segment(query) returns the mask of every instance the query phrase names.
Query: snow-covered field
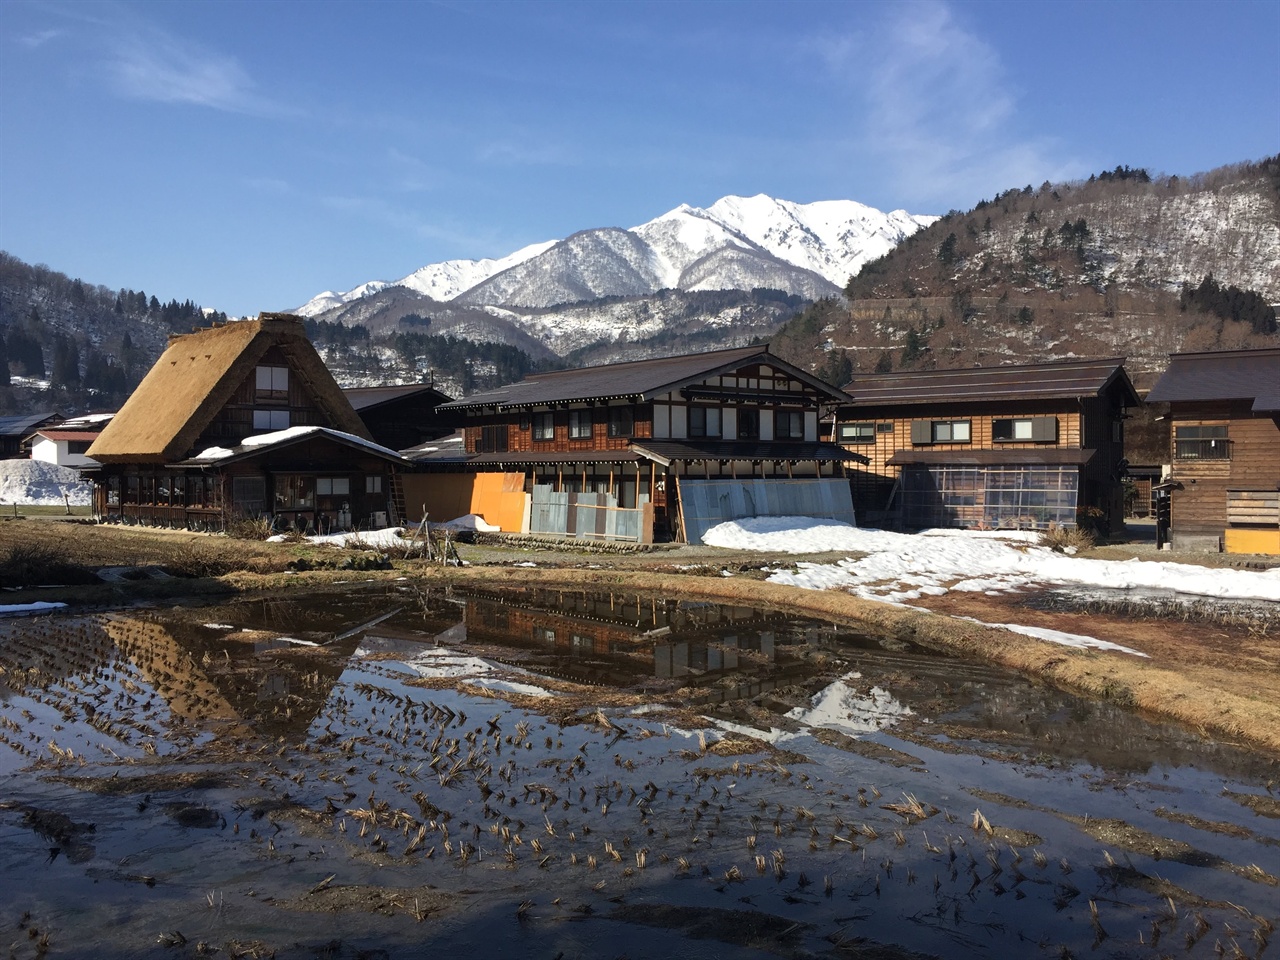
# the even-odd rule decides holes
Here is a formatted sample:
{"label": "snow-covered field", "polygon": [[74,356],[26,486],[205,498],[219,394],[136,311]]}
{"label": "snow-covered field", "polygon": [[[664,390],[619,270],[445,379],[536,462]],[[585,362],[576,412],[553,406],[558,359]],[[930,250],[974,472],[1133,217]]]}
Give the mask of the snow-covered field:
{"label": "snow-covered field", "polygon": [[81,480],[77,469],[41,461],[22,459],[0,460],[0,503],[9,504],[54,506],[64,504],[64,494],[72,506],[88,506],[91,501],[91,485]]}
{"label": "snow-covered field", "polygon": [[[856,528],[843,523],[802,517],[745,518],[716,525],[703,537],[706,544],[727,548],[796,554],[846,552],[866,555],[827,564],[799,562],[795,569],[772,572],[769,581],[810,589],[839,589],[864,598],[901,604],[953,591],[997,594],[1040,585],[1059,585],[1132,591],[1163,596],[1280,602],[1280,567],[1266,572],[1210,568],[1188,563],[1139,560],[1116,561],[1067,556],[1037,544],[1037,534],[1023,532],[932,530],[911,534]],[[1068,646],[1098,648],[1138,654],[1132,649],[1091,637],[1014,624],[988,624]]]}

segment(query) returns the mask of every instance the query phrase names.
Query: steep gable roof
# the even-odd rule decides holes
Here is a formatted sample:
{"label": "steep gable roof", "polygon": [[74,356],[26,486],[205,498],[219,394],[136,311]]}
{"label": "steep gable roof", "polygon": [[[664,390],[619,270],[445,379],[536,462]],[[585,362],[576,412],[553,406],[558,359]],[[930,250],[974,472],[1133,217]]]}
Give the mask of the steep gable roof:
{"label": "steep gable roof", "polygon": [[826,394],[834,402],[848,399],[840,390],[768,352],[767,344],[712,352],[626,362],[593,367],[534,374],[517,383],[497,388],[440,406],[440,410],[461,410],[483,407],[512,409],[543,404],[630,398],[649,399],[692,383],[754,363],[766,364]]}
{"label": "steep gable roof", "polygon": [[166,350],[87,453],[99,462],[171,462],[182,459],[271,347],[277,347],[287,358],[291,370],[309,386],[314,400],[329,419],[328,426],[370,440],[369,434],[306,336],[301,319],[287,314],[262,313],[257,320],[235,321],[172,338]]}
{"label": "steep gable roof", "polygon": [[1280,347],[1255,350],[1172,354],[1168,367],[1148,394],[1148,402],[1212,401],[1219,400],[1254,400],[1252,410],[1261,413],[1280,413]]}
{"label": "steep gable roof", "polygon": [[859,405],[900,405],[936,402],[1029,400],[1034,399],[1070,399],[1100,395],[1115,386],[1123,392],[1125,406],[1139,406],[1140,402],[1124,368],[1124,357],[1015,365],[860,375],[844,388]]}

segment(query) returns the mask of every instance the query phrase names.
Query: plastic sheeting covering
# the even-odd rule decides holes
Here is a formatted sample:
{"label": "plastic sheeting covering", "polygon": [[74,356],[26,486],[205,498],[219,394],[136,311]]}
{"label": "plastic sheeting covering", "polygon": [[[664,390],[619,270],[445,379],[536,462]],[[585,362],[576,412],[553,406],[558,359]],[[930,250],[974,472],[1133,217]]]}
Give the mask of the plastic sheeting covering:
{"label": "plastic sheeting covering", "polygon": [[640,495],[640,508],[632,509],[618,507],[616,497],[603,493],[556,492],[550,485],[535,485],[532,496],[529,529],[530,533],[583,538],[640,542],[642,538],[643,507],[648,501],[647,495]]}
{"label": "plastic sheeting covering", "polygon": [[801,516],[836,520],[856,525],[850,487],[847,479],[781,479],[705,480],[680,477],[678,483],[683,525],[687,542],[700,544],[707,530],[721,522],[746,517],[771,516]]}

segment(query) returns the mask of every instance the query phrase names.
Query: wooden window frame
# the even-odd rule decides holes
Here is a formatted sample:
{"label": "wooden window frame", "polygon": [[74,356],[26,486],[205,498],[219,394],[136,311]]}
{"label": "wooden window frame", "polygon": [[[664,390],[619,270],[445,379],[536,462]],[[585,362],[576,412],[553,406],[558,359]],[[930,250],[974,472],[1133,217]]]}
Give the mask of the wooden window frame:
{"label": "wooden window frame", "polygon": [[877,424],[873,422],[837,423],[837,439],[839,443],[852,445],[861,444],[875,444],[878,430]]}
{"label": "wooden window frame", "polygon": [[737,411],[737,440],[760,440],[760,409],[752,407],[739,407]]}
{"label": "wooden window frame", "polygon": [[[687,433],[690,438],[706,439],[711,438],[720,439],[723,434],[723,418],[721,408],[717,406],[699,405],[691,405],[688,409]],[[714,431],[707,425],[712,413],[716,422]],[[696,413],[701,419],[701,423],[695,429]]]}
{"label": "wooden window frame", "polygon": [[1230,461],[1232,457],[1232,445],[1228,424],[1200,424],[1179,426],[1175,425],[1173,433],[1174,459],[1180,461]]}
{"label": "wooden window frame", "polygon": [[[775,409],[773,413],[774,417],[774,439],[780,441],[804,440],[804,411]],[[785,423],[787,429],[783,429]]]}
{"label": "wooden window frame", "polygon": [[555,441],[555,419],[553,411],[532,414],[532,441],[539,442]]}
{"label": "wooden window frame", "polygon": [[608,422],[607,435],[611,438],[629,438],[635,435],[635,421],[634,410],[630,407],[622,406],[620,407],[609,407],[608,412]]}
{"label": "wooden window frame", "polygon": [[255,367],[255,398],[259,401],[280,401],[287,402],[289,398],[289,370],[288,366],[270,365],[265,364]]}
{"label": "wooden window frame", "polygon": [[594,418],[593,411],[589,409],[583,410],[570,410],[568,420],[568,439],[573,440],[590,440],[593,436]]}

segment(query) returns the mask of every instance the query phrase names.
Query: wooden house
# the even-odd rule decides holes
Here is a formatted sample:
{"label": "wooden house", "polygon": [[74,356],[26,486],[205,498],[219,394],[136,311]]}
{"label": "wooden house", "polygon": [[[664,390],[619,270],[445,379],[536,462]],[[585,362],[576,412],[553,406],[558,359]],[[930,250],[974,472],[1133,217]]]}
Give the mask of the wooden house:
{"label": "wooden house", "polygon": [[737,517],[790,513],[853,520],[847,485],[841,478],[845,450],[819,439],[819,418],[833,405],[849,399],[836,388],[770,354],[764,345],[547,373],[439,406],[440,413],[457,416],[463,425],[463,444],[445,445],[416,459],[420,474],[406,478],[406,500],[412,512],[420,503],[433,518],[446,519],[472,512],[508,532],[638,541],[669,538],[698,543],[709,526]]}
{"label": "wooden house", "polygon": [[55,425],[37,430],[24,441],[29,446],[31,459],[72,467],[81,467],[95,464],[87,455],[87,450],[112,418],[113,413],[100,413],[71,418]]}
{"label": "wooden house", "polygon": [[261,314],[258,319],[232,322],[171,338],[167,349],[86,454],[101,465],[83,472],[95,482],[95,512],[101,519],[220,529],[232,518],[270,517],[280,525],[325,529],[382,524],[396,521],[397,467],[405,463],[396,453],[373,442],[368,431],[306,337],[301,319],[287,314]]}
{"label": "wooden house", "polygon": [[845,388],[854,401],[838,411],[834,439],[847,450],[868,456],[868,466],[849,472],[855,507],[865,520],[914,528],[940,527],[1045,529],[1049,524],[1074,525],[1081,510],[1103,531],[1123,525],[1124,412],[1141,404],[1119,358],[993,367],[861,375]]}
{"label": "wooden house", "polygon": [[404,385],[349,388],[342,390],[376,443],[394,450],[402,451],[450,434],[454,427],[435,411],[442,404],[447,403],[452,399],[429,383]]}
{"label": "wooden house", "polygon": [[1280,347],[1259,350],[1172,354],[1168,367],[1147,396],[1149,401],[1169,403],[1172,432],[1170,452],[1170,536],[1175,549],[1224,549],[1228,552],[1280,554]]}

